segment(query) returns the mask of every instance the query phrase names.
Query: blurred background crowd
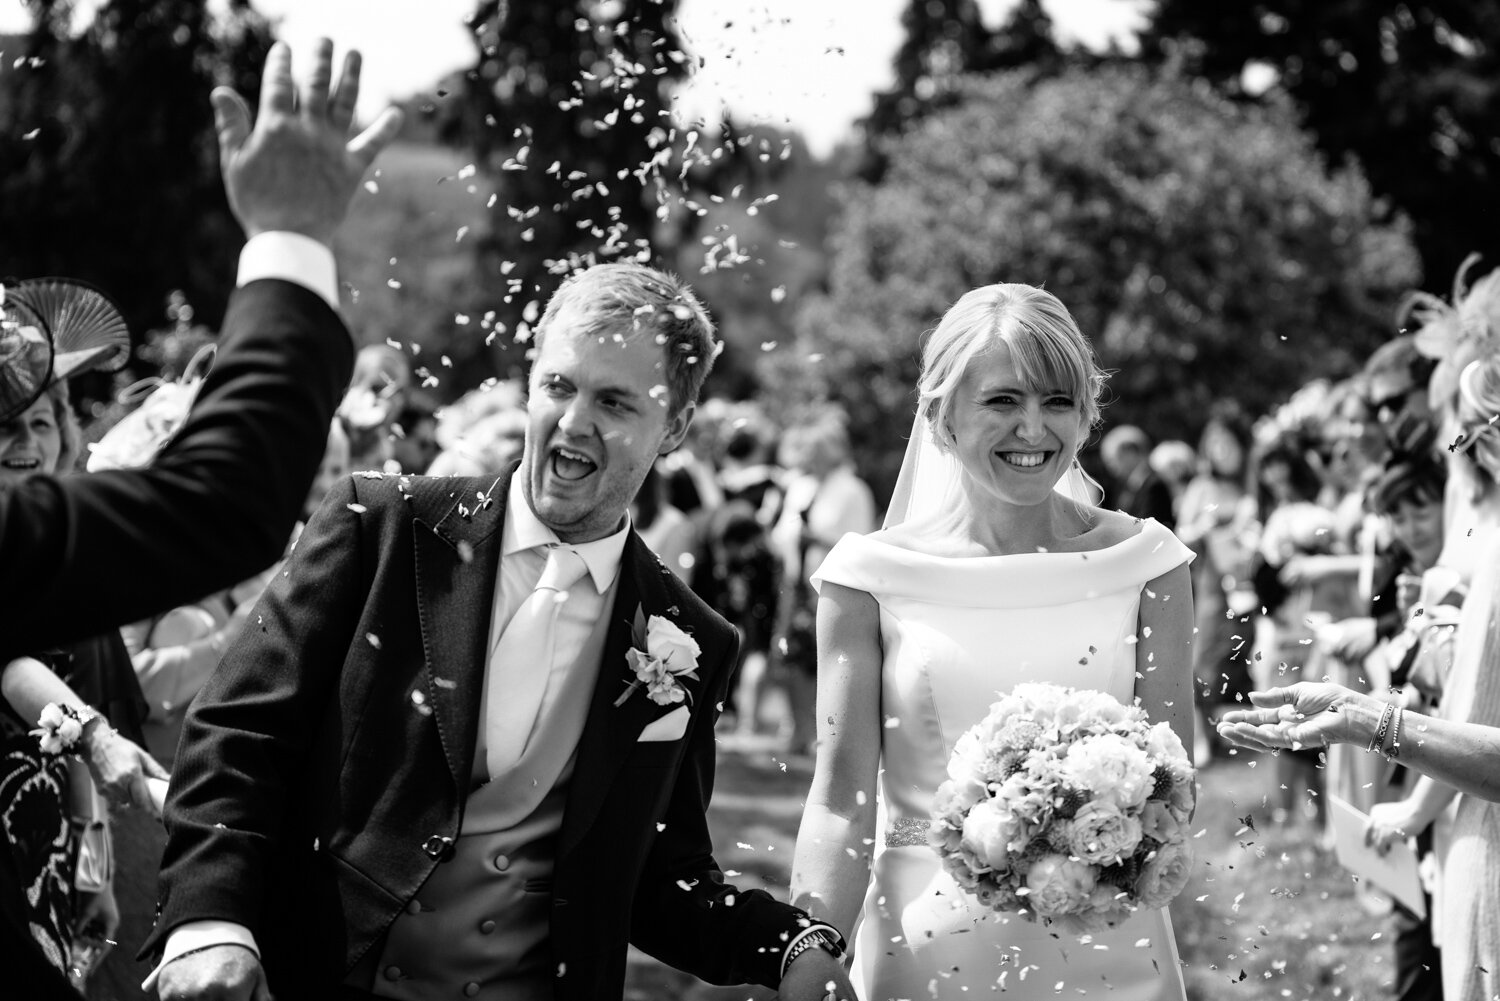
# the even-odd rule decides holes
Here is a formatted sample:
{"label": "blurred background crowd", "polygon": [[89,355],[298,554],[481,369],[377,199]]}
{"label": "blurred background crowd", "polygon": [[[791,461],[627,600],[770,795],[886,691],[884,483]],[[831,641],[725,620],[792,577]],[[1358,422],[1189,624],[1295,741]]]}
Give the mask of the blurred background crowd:
{"label": "blurred background crowd", "polygon": [[[877,528],[910,427],[919,337],[963,291],[996,279],[1043,284],[1066,301],[1118,379],[1086,466],[1105,487],[1105,505],[1170,524],[1195,551],[1197,759],[1209,781],[1224,752],[1206,721],[1253,689],[1313,676],[1439,708],[1474,552],[1478,488],[1462,469],[1461,372],[1500,351],[1499,233],[1499,26],[1482,6],[1380,1],[1319,5],[1159,0],[1127,43],[1092,50],[1058,36],[1055,4],[920,0],[904,5],[891,82],[852,135],[821,156],[786,124],[677,121],[671,101],[694,62],[674,23],[675,0],[477,0],[469,20],[475,57],[407,102],[412,125],[359,196],[338,247],[349,322],[363,346],[305,513],[350,470],[434,475],[499,473],[520,452],[529,325],[562,275],[580,262],[637,256],[683,271],[711,308],[725,344],[686,446],[662,460],[634,505],[635,526],[664,561],[742,632],[742,670],[721,733],[805,759],[815,735],[812,571],[841,534]],[[27,3],[28,29],[0,39],[0,274],[79,276],[117,301],[133,335],[126,372],[84,377],[53,394],[52,430],[75,445],[51,457],[57,471],[144,464],[182,419],[211,351],[237,244],[215,165],[207,89],[229,81],[250,97],[275,26],[248,0],[106,0],[94,5]],[[183,710],[246,619],[275,569],[135,627],[57,670],[169,769]],[[1404,798],[1408,780],[1371,756],[1339,750],[1282,753],[1264,769],[1271,820],[1320,836],[1330,792],[1366,808]],[[113,849],[120,943],[91,986],[99,997],[138,996],[133,950],[150,921],[161,832],[139,813],[119,815]],[[87,795],[64,807],[76,832],[103,824]],[[8,747],[22,747],[29,719],[9,688]],[[24,421],[0,427],[0,445],[24,449],[37,430]],[[57,881],[77,888],[77,837]]]}

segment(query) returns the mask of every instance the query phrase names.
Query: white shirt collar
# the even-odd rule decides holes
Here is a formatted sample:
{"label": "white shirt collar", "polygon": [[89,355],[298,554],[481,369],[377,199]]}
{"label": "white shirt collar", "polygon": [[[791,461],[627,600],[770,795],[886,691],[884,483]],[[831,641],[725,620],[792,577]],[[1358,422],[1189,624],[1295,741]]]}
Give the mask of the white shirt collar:
{"label": "white shirt collar", "polygon": [[[502,535],[502,557],[536,548],[562,544],[555,533],[538,519],[526,498],[522,480],[524,466],[513,475],[509,489]],[[617,532],[594,541],[570,545],[584,561],[597,592],[604,595],[618,574],[630,525],[628,515]]]}

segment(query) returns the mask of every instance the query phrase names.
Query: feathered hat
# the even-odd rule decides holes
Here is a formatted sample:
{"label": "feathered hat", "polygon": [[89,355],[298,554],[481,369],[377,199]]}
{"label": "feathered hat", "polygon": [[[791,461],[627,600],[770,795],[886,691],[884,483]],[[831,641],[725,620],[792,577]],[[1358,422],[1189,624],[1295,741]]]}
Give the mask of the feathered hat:
{"label": "feathered hat", "polygon": [[0,284],[0,419],[8,419],[28,408],[49,385],[93,370],[116,371],[130,358],[129,330],[119,310],[102,292],[82,282],[61,278],[43,278]]}

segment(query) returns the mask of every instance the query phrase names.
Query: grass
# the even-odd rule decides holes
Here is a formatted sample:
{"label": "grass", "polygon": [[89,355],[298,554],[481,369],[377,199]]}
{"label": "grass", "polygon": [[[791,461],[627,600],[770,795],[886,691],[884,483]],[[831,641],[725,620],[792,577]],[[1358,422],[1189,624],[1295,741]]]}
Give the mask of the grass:
{"label": "grass", "polygon": [[[1321,999],[1369,1001],[1391,997],[1393,975],[1389,922],[1375,902],[1356,893],[1357,883],[1319,843],[1320,829],[1302,818],[1286,825],[1272,825],[1265,799],[1270,791],[1270,758],[1242,756],[1223,759],[1201,772],[1199,806],[1194,823],[1195,876],[1171,909],[1190,999],[1197,1001],[1295,1001]],[[721,742],[717,785],[710,816],[719,863],[740,886],[759,886],[785,900],[796,831],[811,773],[805,760],[782,760],[764,742],[727,740]],[[625,1001],[769,1001],[775,993],[758,987],[715,988],[633,952]]]}

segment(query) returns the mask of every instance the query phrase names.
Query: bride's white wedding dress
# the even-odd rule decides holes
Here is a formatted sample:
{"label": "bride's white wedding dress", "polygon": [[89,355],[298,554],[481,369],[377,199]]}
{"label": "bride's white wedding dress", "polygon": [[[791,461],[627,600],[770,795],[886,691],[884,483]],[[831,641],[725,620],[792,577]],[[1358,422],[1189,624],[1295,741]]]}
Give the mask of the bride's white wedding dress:
{"label": "bride's white wedding dress", "polygon": [[1156,668],[1136,660],[1139,599],[1144,584],[1188,560],[1192,554],[1162,525],[1146,520],[1137,535],[1101,551],[964,558],[930,557],[868,537],[848,535],[832,550],[815,577],[868,592],[879,602],[882,651],[882,791],[885,816],[869,889],[854,942],[855,985],[863,1001],[983,998],[1002,993],[1021,998],[1090,996],[1113,1001],[1181,1001],[1185,995],[1171,924],[1166,910],[1139,912],[1118,928],[1086,938],[1069,937],[1016,917],[999,916],[973,902],[949,877],[924,837],[932,803],[956,740],[984,716],[997,697],[1022,682],[1039,681],[1108,692],[1128,704],[1134,697],[1136,672]]}

